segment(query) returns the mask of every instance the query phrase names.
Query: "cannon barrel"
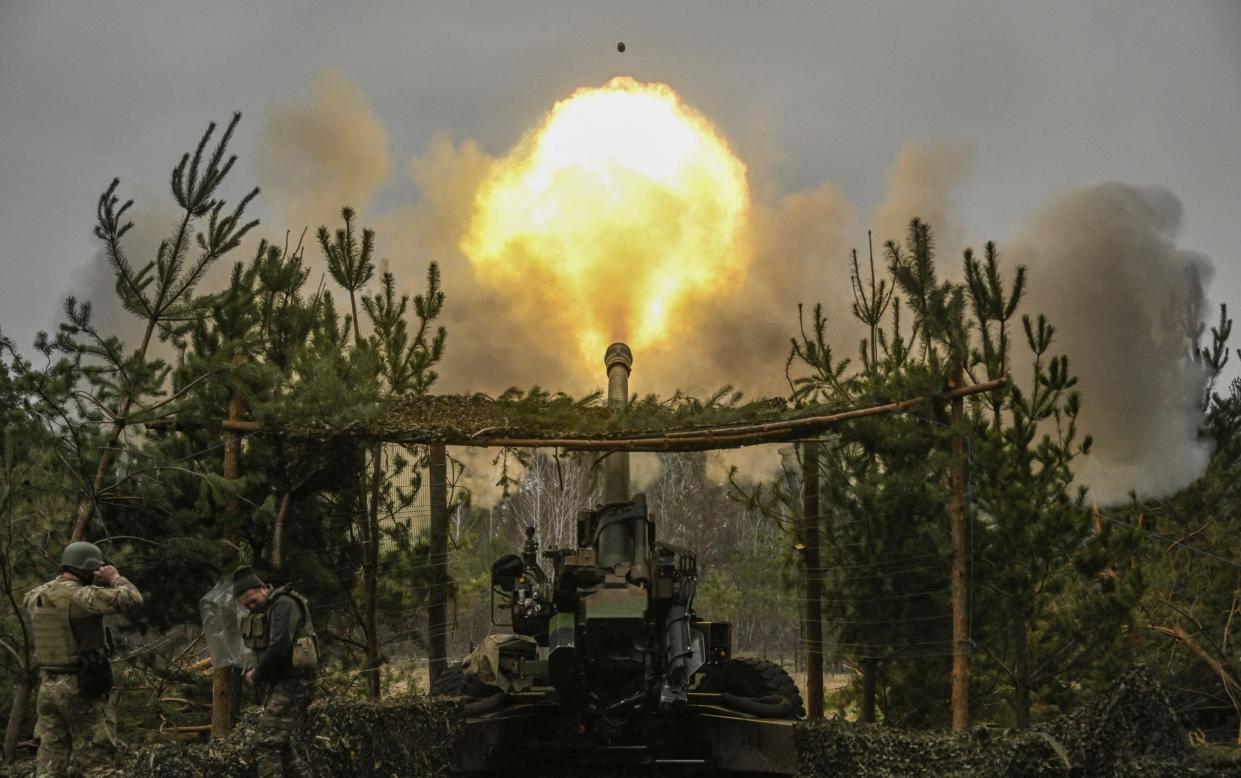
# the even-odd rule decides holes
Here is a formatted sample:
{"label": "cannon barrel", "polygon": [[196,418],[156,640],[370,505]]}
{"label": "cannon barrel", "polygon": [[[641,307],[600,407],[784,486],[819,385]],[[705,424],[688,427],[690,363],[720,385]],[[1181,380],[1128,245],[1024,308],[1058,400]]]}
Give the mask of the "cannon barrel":
{"label": "cannon barrel", "polygon": [[[614,342],[606,349],[604,362],[608,378],[608,407],[615,412],[623,411],[627,406],[629,393],[628,380],[632,368],[633,360],[632,352],[624,342]],[[626,452],[612,451],[604,461],[604,479],[603,502],[608,503],[626,502],[630,496],[629,460]]]}

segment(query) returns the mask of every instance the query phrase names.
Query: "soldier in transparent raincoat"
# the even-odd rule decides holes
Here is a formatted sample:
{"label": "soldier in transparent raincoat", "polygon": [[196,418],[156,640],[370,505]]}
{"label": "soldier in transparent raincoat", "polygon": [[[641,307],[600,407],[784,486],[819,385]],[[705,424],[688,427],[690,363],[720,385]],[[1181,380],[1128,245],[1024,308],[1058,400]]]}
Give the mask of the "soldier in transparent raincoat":
{"label": "soldier in transparent raincoat", "polygon": [[307,599],[286,585],[275,589],[261,580],[250,567],[241,567],[234,574],[234,595],[248,611],[241,624],[242,641],[256,654],[256,667],[245,674],[247,682],[267,689],[256,745],[257,775],[261,778],[283,777],[286,759],[300,768],[298,755],[290,747],[289,741],[292,734],[303,727],[308,708],[314,696],[318,656],[316,640]]}

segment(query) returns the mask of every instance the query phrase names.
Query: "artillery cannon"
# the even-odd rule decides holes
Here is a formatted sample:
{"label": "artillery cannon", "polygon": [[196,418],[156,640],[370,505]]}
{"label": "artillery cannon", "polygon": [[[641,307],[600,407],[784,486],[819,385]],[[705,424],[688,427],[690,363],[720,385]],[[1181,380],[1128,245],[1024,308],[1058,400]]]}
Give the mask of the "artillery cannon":
{"label": "artillery cannon", "polygon": [[467,734],[460,749],[459,766],[470,771],[497,768],[512,776],[515,765],[539,765],[531,774],[550,774],[559,760],[579,766],[594,759],[607,764],[623,761],[711,771],[740,770],[781,774],[793,770],[791,721],[805,716],[801,696],[789,675],[773,662],[732,657],[729,623],[701,620],[692,607],[699,573],[694,552],[656,540],[656,525],[641,493],[629,501],[604,505],[579,515],[575,547],[544,551],[542,558],[551,562],[551,576],[542,567],[533,528],[528,528],[524,551],[496,559],[491,570],[493,624],[510,631],[490,635],[463,664],[448,669],[434,681],[432,694],[466,696]]}
{"label": "artillery cannon", "polygon": [[[432,685],[431,694],[465,696],[466,732],[459,742],[457,767],[465,772],[497,770],[508,775],[552,775],[558,763],[577,769],[594,761],[609,768],[621,763],[703,770],[713,775],[726,771],[789,775],[797,770],[791,724],[805,714],[798,687],[781,667],[763,660],[733,657],[730,624],[700,619],[693,606],[699,575],[696,552],[656,540],[656,523],[642,494],[630,496],[627,455],[614,453],[604,461],[603,505],[579,513],[575,544],[542,552],[553,573],[544,570],[533,528],[527,528],[523,552],[499,557],[491,567],[492,624],[505,631],[488,636],[464,663],[441,672]],[[632,355],[625,343],[612,343],[605,355],[611,409],[623,409],[627,401]]]}

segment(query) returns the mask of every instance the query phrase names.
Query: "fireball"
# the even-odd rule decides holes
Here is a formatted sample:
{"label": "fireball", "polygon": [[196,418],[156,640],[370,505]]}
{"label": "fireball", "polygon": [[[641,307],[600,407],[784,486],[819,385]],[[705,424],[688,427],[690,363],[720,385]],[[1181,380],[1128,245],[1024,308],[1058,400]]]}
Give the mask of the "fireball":
{"label": "fireball", "polygon": [[623,76],[597,88],[583,88],[557,104],[508,156],[498,161],[476,195],[472,216],[460,246],[482,282],[505,292],[527,320],[572,333],[587,364],[596,365],[609,341],[623,339],[639,350],[667,342],[677,319],[694,302],[725,292],[744,270],[742,238],[749,200],[745,167],[711,123],[687,105],[667,84],[645,84]]}

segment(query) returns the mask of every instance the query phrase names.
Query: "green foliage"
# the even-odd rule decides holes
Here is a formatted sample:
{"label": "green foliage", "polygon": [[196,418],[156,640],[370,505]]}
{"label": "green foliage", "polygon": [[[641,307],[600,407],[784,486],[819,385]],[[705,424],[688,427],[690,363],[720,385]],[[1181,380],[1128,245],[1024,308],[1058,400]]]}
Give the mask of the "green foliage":
{"label": "green foliage", "polygon": [[[995,694],[1005,688],[1016,723],[1028,724],[1032,700],[1070,706],[1092,660],[1101,662],[1115,644],[1141,589],[1140,576],[1128,577],[1121,586],[1101,574],[1126,554],[1125,539],[1108,532],[1094,534],[1082,492],[1074,490],[1072,462],[1091,445],[1076,429],[1081,402],[1065,357],[1053,353],[1054,329],[1044,317],[1021,316],[1033,374],[1028,390],[1015,385],[972,398],[964,427],[951,427],[943,406],[931,406],[929,415],[911,413],[859,420],[838,428],[820,443],[822,522],[821,576],[830,642],[845,661],[876,676],[876,704],[888,724],[922,726],[946,724],[951,631],[949,594],[948,449],[952,436],[966,436],[970,517],[974,709],[1004,718]],[[886,242],[887,276],[863,278],[853,256],[854,315],[869,331],[859,346],[860,370],[833,355],[824,311],[817,306],[792,343],[786,369],[794,402],[832,404],[933,395],[947,387],[957,367],[979,381],[1009,376],[1013,368],[1012,319],[1018,314],[1028,279],[1024,267],[1005,281],[995,244],[987,243],[981,262],[970,249],[964,253],[964,284],[940,280],[930,226],[914,219],[903,245]],[[788,478],[772,486],[771,498],[799,519],[798,484]],[[901,320],[906,307],[913,313],[908,331]],[[843,694],[857,700],[857,686]]]}
{"label": "green foliage", "polygon": [[[135,349],[96,327],[90,301],[67,300],[64,322],[54,338],[41,333],[35,345],[45,364],[36,366],[0,340],[0,388],[4,418],[24,425],[9,432],[9,463],[33,473],[40,493],[22,494],[6,476],[3,486],[4,579],[14,597],[55,568],[41,560],[73,531],[86,527],[108,555],[147,595],[139,627],[162,631],[198,620],[198,599],[241,556],[277,582],[292,580],[308,595],[323,624],[327,654],[348,667],[354,649],[374,642],[353,637],[359,625],[381,646],[406,637],[401,631],[423,606],[426,549],[407,520],[397,518],[417,499],[419,451],[393,452],[382,462],[355,441],[320,443],[274,435],[246,435],[240,444],[239,479],[224,476],[221,425],[234,404],[244,420],[274,427],[274,420],[313,418],[344,425],[365,420],[392,393],[425,392],[436,380],[434,367],[444,354],[446,331],[433,325],[445,304],[437,267],[430,265],[426,291],[411,298],[397,292],[396,278],[386,273],[379,293],[361,299],[372,333],[363,337],[355,302],[373,273],[374,232],[366,230],[360,247],[352,238],[352,211],[348,212],[337,263],[353,308],[342,323],[329,290],[308,288],[303,248],[260,241],[250,261],[235,263],[222,287],[202,292],[199,288],[209,266],[240,244],[257,223],[242,218],[257,189],[227,209],[220,188],[237,160],[226,152],[239,119],[236,115],[217,142],[213,124],[171,172],[171,191],[182,217],[148,262],[134,262],[127,252],[132,200],[122,203],[115,180],[99,199],[96,230],[115,275],[121,306],[143,323],[143,340]],[[4,648],[24,652],[20,618],[2,617]],[[381,471],[367,509],[359,512],[358,485],[373,463]],[[364,587],[363,573],[407,579],[400,587],[378,590]],[[392,614],[381,626],[366,618],[365,600]],[[156,677],[181,672],[164,657],[146,669]],[[155,335],[169,345],[157,357],[152,345]]]}
{"label": "green foliage", "polygon": [[1227,395],[1214,394],[1205,425],[1205,433],[1217,446],[1204,477],[1177,494],[1159,500],[1134,500],[1132,504],[1105,512],[1101,518],[1112,532],[1132,538],[1133,563],[1110,572],[1118,587],[1129,586],[1131,577],[1141,580],[1138,619],[1130,640],[1130,650],[1151,664],[1165,669],[1167,688],[1174,707],[1185,723],[1211,741],[1235,740],[1241,729],[1241,662],[1238,657],[1233,627],[1241,610],[1241,542],[1238,538],[1235,518],[1241,499],[1241,446],[1237,433],[1241,426],[1241,381],[1234,380]]}

